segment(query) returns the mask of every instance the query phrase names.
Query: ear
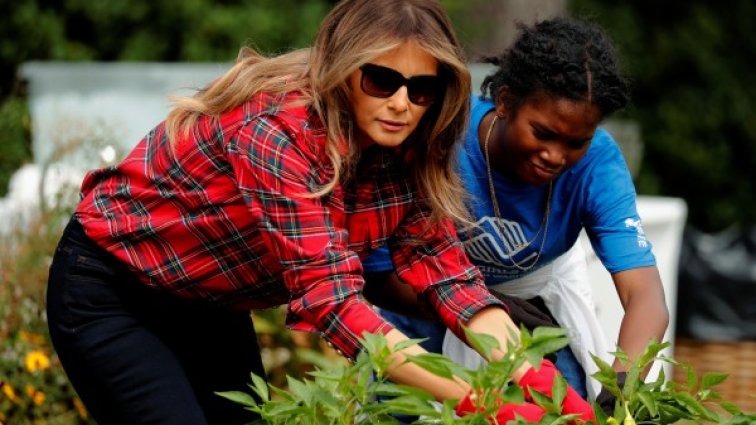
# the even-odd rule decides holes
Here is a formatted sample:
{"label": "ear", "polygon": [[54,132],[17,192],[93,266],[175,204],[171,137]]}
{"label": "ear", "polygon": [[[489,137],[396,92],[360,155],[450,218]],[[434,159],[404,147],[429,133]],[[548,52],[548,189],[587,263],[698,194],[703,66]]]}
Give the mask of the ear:
{"label": "ear", "polygon": [[508,86],[502,86],[499,90],[494,100],[496,113],[499,118],[502,119],[507,117],[511,111],[509,110],[510,100],[510,92]]}

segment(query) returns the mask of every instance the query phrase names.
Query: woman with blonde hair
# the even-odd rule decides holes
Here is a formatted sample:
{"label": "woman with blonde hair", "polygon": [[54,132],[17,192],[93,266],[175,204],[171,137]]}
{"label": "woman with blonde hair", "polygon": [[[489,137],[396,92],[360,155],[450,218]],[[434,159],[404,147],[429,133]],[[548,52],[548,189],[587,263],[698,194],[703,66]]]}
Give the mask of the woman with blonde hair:
{"label": "woman with blonde hair", "polygon": [[[251,421],[251,413],[215,395],[214,391],[245,390],[250,372],[265,376],[249,310],[287,304],[287,327],[317,333],[350,359],[360,351],[358,338],[366,332],[385,334],[392,347],[407,338],[380,317],[363,298],[362,259],[374,248],[387,243],[393,245],[398,273],[426,299],[455,334],[462,336],[462,325],[497,336],[504,347],[510,335],[499,326],[508,316],[484,287],[480,274],[467,260],[454,233],[453,219],[464,219],[461,186],[454,171],[453,152],[468,119],[469,75],[447,16],[435,0],[343,0],[324,18],[313,47],[267,58],[245,48],[234,67],[193,97],[178,99],[170,115],[144,138],[119,165],[89,173],[82,184],[81,201],[61,239],[51,267],[48,288],[48,313],[52,341],[77,392],[100,424],[236,424]],[[390,375],[395,381],[429,390],[437,399],[467,399],[468,385],[435,376],[412,364],[401,364],[405,353],[421,352],[417,345],[396,353]]]}

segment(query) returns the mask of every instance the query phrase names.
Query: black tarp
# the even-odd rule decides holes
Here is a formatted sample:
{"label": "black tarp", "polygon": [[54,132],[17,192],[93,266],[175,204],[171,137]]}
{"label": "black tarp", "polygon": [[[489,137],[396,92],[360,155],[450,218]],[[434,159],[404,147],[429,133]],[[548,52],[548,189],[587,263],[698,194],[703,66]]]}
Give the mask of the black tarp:
{"label": "black tarp", "polygon": [[756,227],[745,229],[731,228],[716,234],[707,234],[689,227],[684,230],[678,273],[677,325],[676,334],[701,340],[712,341],[733,341],[756,340]]}

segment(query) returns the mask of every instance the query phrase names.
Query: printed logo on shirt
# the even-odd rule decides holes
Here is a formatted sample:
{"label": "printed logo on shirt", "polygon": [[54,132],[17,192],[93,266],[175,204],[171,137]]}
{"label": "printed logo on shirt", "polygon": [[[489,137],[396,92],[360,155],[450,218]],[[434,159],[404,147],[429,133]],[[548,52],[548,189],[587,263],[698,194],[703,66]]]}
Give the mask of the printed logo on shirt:
{"label": "printed logo on shirt", "polygon": [[644,232],[641,221],[640,219],[636,220],[632,218],[628,218],[624,221],[626,228],[634,228],[637,233],[637,243],[640,248],[646,248],[648,245],[648,241]]}
{"label": "printed logo on shirt", "polygon": [[508,280],[519,276],[522,272],[512,265],[512,257],[514,257],[517,264],[529,265],[538,253],[532,252],[519,258],[516,256],[526,249],[528,241],[520,223],[504,219],[499,219],[495,217],[482,217],[475,226],[462,229],[459,233],[467,255],[486,277],[487,282],[495,281]]}

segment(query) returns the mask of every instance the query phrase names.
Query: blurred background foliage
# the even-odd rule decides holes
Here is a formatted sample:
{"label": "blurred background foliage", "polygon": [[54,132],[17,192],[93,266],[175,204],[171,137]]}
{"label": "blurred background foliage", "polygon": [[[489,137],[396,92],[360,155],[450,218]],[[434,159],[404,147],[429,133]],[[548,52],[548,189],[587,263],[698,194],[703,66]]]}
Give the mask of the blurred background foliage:
{"label": "blurred background foliage", "polygon": [[702,231],[715,231],[734,226],[746,227],[756,224],[756,196],[752,185],[756,180],[756,75],[752,72],[756,51],[756,32],[752,29],[756,18],[756,3],[749,0],[727,0],[715,3],[705,0],[636,0],[629,2],[602,0],[571,0],[570,9],[574,14],[591,16],[605,27],[617,44],[633,82],[633,107],[627,112],[641,123],[645,153],[642,168],[636,182],[640,193],[682,197],[688,202],[688,223]]}

